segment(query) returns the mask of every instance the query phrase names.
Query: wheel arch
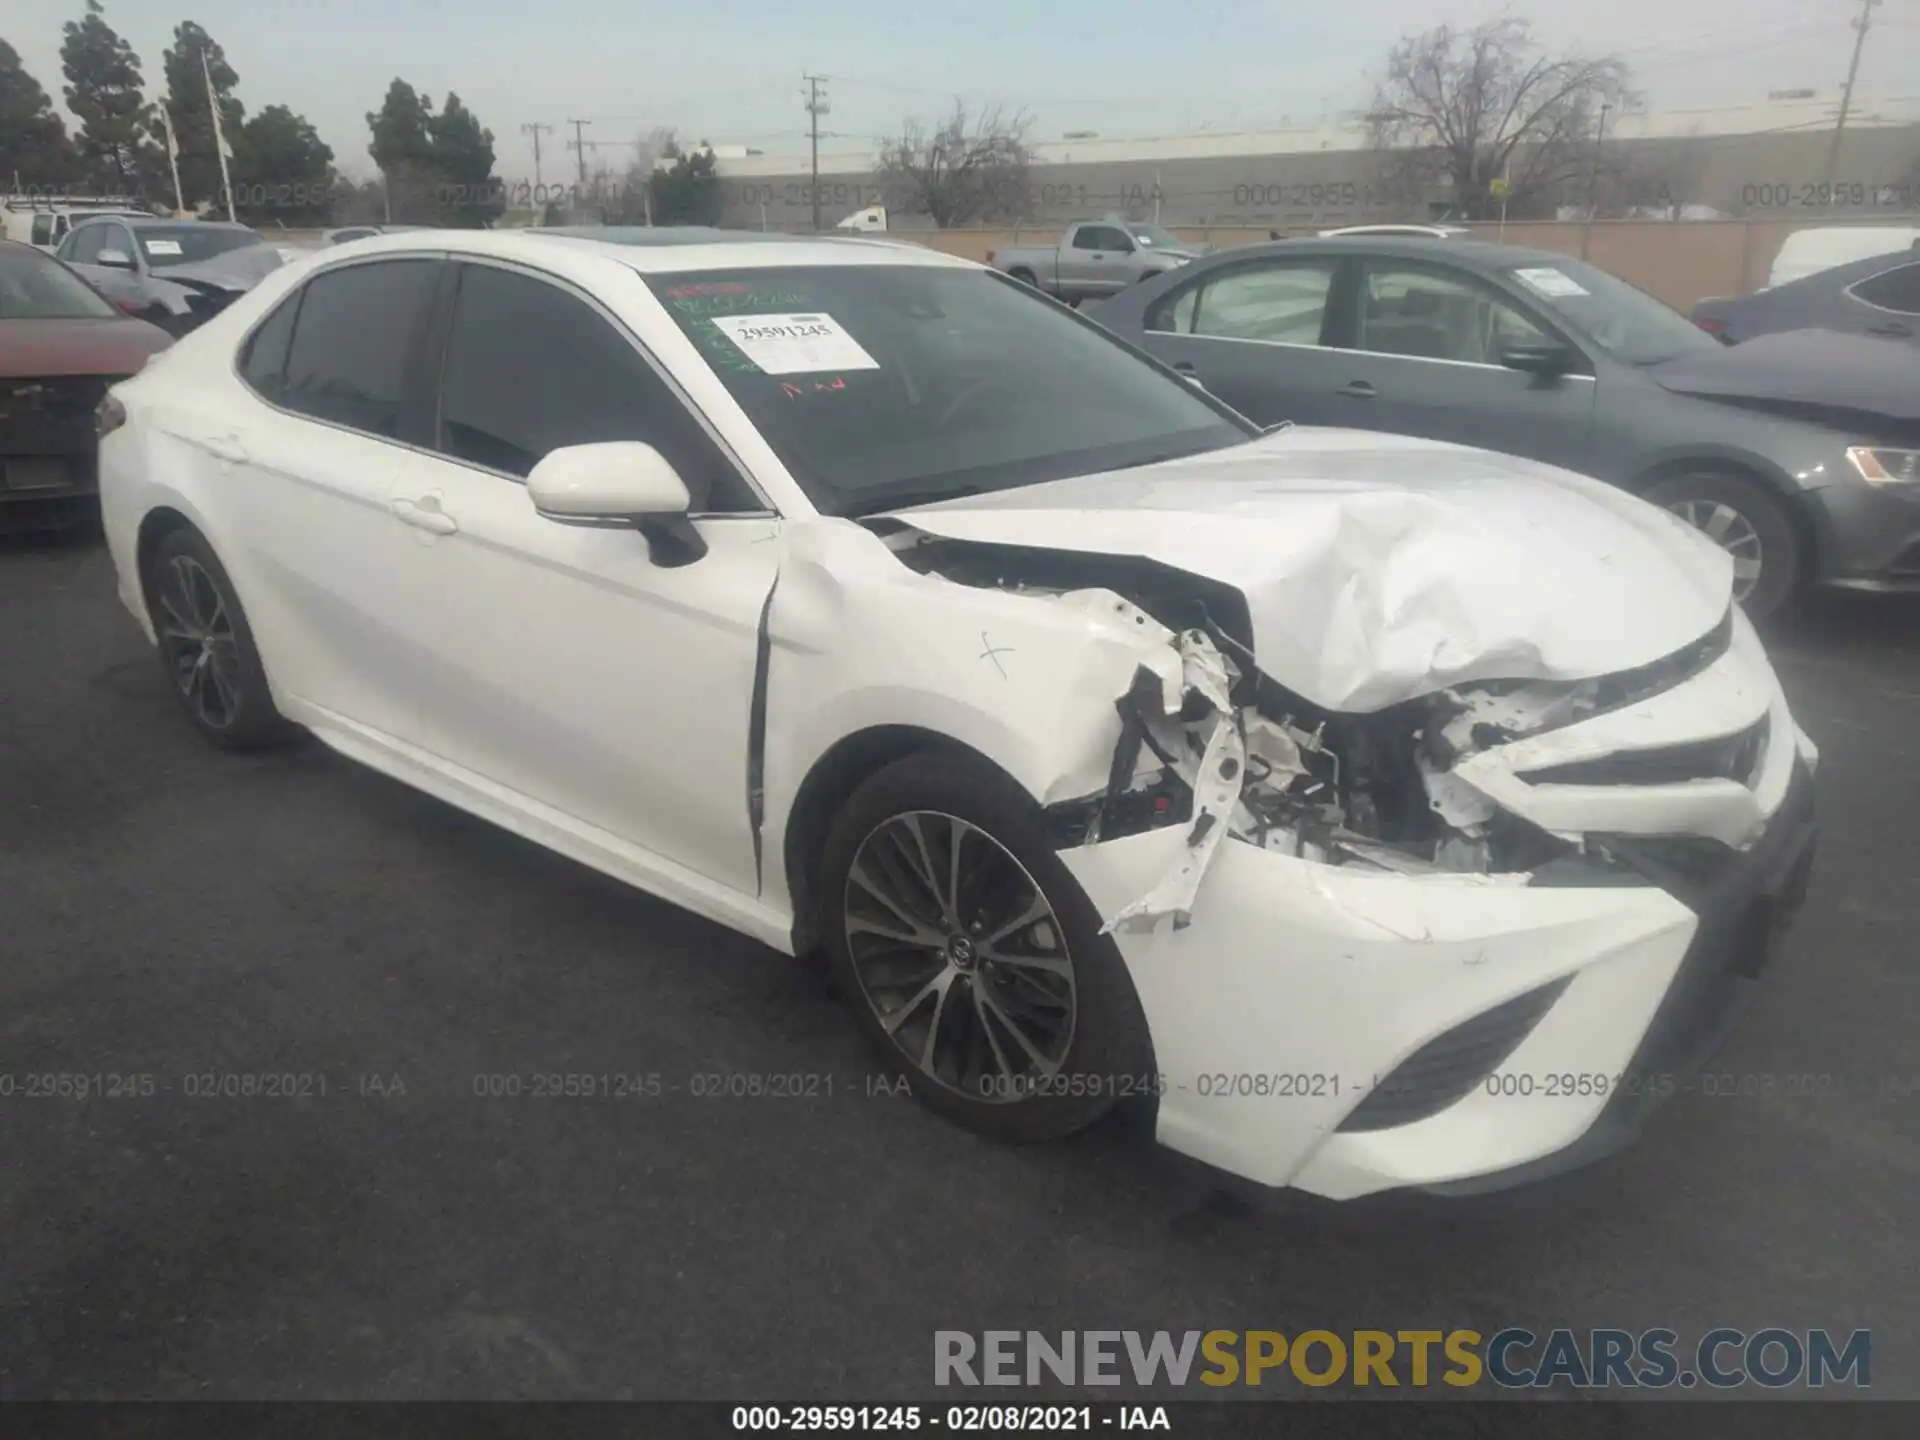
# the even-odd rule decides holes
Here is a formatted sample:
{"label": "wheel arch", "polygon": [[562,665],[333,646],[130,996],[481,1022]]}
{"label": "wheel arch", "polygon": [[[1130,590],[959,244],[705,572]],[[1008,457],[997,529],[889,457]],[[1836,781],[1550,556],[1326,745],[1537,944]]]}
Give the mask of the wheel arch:
{"label": "wheel arch", "polygon": [[169,505],[159,505],[148,511],[141,521],[136,535],[135,564],[142,600],[151,608],[152,603],[151,570],[153,559],[166,536],[181,530],[191,530],[204,536],[205,532],[185,513]]}
{"label": "wheel arch", "polygon": [[1808,502],[1806,492],[1784,471],[1757,455],[1728,448],[1714,447],[1688,450],[1663,456],[1639,471],[1624,487],[1642,498],[1656,484],[1690,474],[1709,474],[1721,477],[1757,482],[1780,506],[1805,556],[1800,582],[1804,585],[1830,572],[1835,543],[1821,506]]}
{"label": "wheel arch", "polygon": [[914,754],[944,750],[1006,773],[1005,768],[976,748],[937,731],[910,724],[876,724],[841,737],[815,760],[796,790],[785,824],[781,850],[793,919],[794,954],[803,956],[818,948],[819,857],[828,829],[840,808],[866,780],[890,764]]}

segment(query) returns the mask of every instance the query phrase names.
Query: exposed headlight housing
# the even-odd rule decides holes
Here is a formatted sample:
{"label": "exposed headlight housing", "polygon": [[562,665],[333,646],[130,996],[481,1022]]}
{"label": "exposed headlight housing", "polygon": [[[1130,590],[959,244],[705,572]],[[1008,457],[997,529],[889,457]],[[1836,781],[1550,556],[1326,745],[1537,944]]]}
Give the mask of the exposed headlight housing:
{"label": "exposed headlight housing", "polygon": [[1846,457],[1862,478],[1872,483],[1898,483],[1920,481],[1920,450],[1856,446],[1848,449]]}

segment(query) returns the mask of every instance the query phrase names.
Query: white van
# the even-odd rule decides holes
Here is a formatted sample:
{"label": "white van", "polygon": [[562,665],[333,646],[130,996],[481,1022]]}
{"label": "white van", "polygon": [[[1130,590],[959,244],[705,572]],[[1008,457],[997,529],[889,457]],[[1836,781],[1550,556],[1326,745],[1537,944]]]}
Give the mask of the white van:
{"label": "white van", "polygon": [[1833,267],[1878,255],[1910,250],[1920,247],[1920,228],[1893,226],[1862,225],[1858,226],[1812,227],[1789,234],[1774,262],[1766,288],[1773,288]]}
{"label": "white van", "polygon": [[118,215],[147,216],[151,212],[128,203],[108,200],[51,203],[45,200],[6,198],[0,212],[4,217],[4,238],[29,244],[49,253],[56,249],[76,220],[96,215]]}

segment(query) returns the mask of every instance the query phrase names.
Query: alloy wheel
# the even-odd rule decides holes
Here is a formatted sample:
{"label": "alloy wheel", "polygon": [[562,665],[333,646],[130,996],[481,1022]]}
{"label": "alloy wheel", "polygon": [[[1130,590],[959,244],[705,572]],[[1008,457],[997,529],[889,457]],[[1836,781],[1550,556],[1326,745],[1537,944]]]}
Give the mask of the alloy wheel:
{"label": "alloy wheel", "polygon": [[1729,553],[1733,561],[1735,601],[1745,601],[1758,583],[1762,571],[1763,549],[1760,537],[1749,520],[1732,506],[1717,500],[1694,499],[1669,502],[1669,510],[1700,531]]}
{"label": "alloy wheel", "polygon": [[985,831],[956,817],[935,811],[911,811],[888,818],[864,838],[849,869],[843,902],[845,937],[865,1001],[901,1054],[923,1077],[972,1100],[1001,1104],[1026,1098],[1060,1070],[1073,1044],[1078,994],[1063,926],[1039,885],[1016,857]]}
{"label": "alloy wheel", "polygon": [[174,681],[198,720],[213,730],[225,730],[232,725],[239,711],[241,682],[239,657],[230,611],[222,592],[206,569],[190,555],[175,555],[159,577],[157,629]]}

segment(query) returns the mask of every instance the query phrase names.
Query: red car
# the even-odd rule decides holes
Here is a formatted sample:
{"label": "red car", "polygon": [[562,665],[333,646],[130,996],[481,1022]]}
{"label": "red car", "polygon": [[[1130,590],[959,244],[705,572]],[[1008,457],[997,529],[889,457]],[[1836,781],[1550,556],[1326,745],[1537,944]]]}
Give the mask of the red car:
{"label": "red car", "polygon": [[28,245],[0,240],[0,530],[62,528],[87,518],[96,496],[96,412],[110,385],[139,371],[150,357],[173,343],[159,328],[121,313],[63,264]]}

